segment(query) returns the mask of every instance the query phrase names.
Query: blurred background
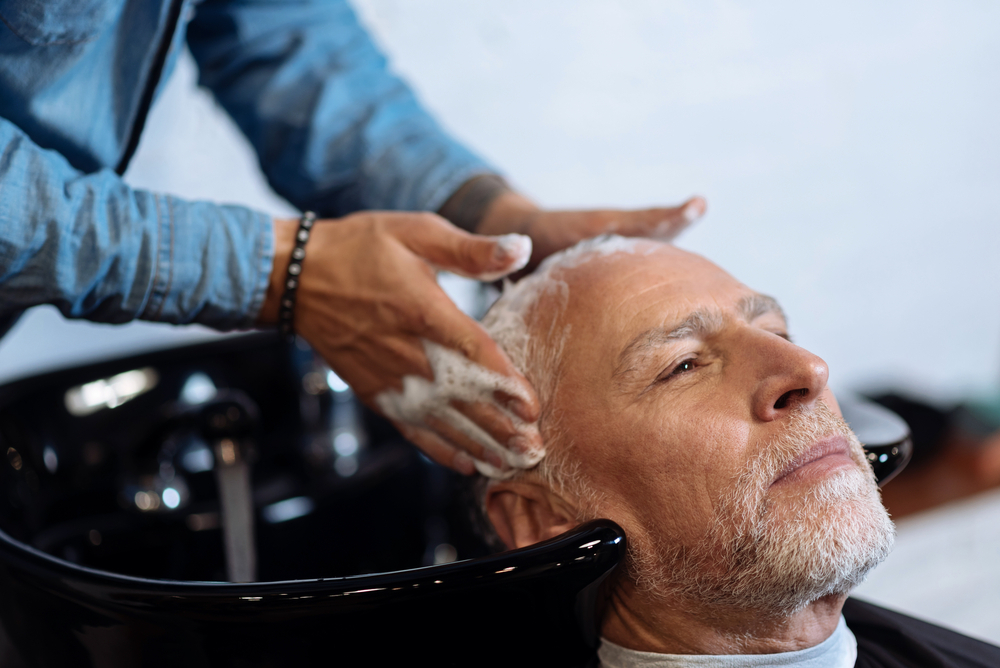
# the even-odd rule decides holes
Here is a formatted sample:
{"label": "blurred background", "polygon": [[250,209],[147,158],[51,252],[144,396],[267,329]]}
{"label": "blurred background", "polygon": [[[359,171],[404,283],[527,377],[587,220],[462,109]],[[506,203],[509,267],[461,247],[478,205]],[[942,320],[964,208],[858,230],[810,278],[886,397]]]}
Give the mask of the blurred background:
{"label": "blurred background", "polygon": [[[837,393],[897,390],[941,406],[996,393],[1000,384],[1000,111],[1000,5],[987,2],[845,2],[818,6],[782,0],[767,3],[574,0],[471,2],[460,0],[355,0],[354,5],[396,67],[445,126],[507,174],[514,185],[546,207],[638,207],[679,203],[694,193],[708,197],[709,215],[680,238],[679,245],[705,255],[751,286],[779,298],[789,316],[795,341],[826,359]],[[897,550],[858,593],[863,597],[1000,643],[1000,614],[991,603],[1000,592],[1000,494],[989,492],[900,520]],[[244,204],[275,215],[294,216],[296,212],[268,189],[249,146],[207,93],[197,88],[195,64],[187,54],[164,86],[125,180],[133,186],[199,199]],[[119,327],[64,321],[54,309],[43,307],[30,312],[0,344],[0,382],[53,368],[219,336],[207,330],[140,323]],[[448,288],[461,303],[475,288],[451,277]]]}

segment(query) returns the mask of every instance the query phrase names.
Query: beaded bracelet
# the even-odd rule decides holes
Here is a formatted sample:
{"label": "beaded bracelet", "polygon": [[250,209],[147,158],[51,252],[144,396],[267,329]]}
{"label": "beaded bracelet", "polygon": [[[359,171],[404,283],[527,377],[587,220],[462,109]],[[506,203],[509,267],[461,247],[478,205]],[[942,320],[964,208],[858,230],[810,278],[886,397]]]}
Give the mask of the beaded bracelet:
{"label": "beaded bracelet", "polygon": [[280,334],[289,341],[293,341],[295,337],[293,322],[293,314],[302,266],[305,255],[305,246],[310,237],[311,230],[316,220],[316,214],[310,211],[306,211],[302,214],[295,239],[295,243],[287,269],[285,285],[285,289],[280,302],[278,318]]}

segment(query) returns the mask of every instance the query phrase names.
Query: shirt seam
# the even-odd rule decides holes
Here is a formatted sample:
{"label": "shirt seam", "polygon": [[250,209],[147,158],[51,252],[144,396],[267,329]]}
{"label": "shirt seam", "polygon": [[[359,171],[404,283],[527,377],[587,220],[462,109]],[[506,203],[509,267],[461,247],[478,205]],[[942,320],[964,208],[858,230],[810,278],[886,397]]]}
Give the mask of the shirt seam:
{"label": "shirt seam", "polygon": [[167,279],[166,284],[163,289],[159,307],[153,318],[155,320],[159,320],[161,316],[167,300],[172,284],[174,264],[174,222],[173,207],[168,200],[167,206],[169,246],[167,270]]}
{"label": "shirt seam", "polygon": [[[167,278],[165,282],[165,288],[172,284],[173,229],[172,216],[168,205],[166,223],[160,206],[167,205],[162,196],[153,192],[154,208],[156,213],[157,231],[156,247],[152,254],[155,267],[150,289],[150,295],[147,305],[142,314],[138,315],[140,319],[152,321],[158,320],[164,310],[166,298],[166,290],[160,287],[164,258],[165,244],[169,244],[166,261]],[[170,237],[169,242],[164,241],[163,235],[166,230]]]}
{"label": "shirt seam", "polygon": [[156,287],[158,282],[160,271],[160,250],[162,243],[162,224],[160,218],[160,196],[156,193],[152,193],[156,218],[156,241],[154,250],[152,254],[153,260],[153,274],[145,306],[138,316],[141,319],[146,319],[145,317],[150,308],[154,307],[156,300]]}

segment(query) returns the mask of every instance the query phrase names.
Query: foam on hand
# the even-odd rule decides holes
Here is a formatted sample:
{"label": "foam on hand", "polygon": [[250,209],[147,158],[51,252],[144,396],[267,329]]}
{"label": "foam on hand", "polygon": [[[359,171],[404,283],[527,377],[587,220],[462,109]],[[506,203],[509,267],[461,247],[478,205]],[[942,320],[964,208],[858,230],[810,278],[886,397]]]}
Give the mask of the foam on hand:
{"label": "foam on hand", "polygon": [[525,267],[530,259],[532,252],[532,241],[530,237],[522,234],[512,233],[495,237],[496,243],[496,255],[498,260],[507,262],[506,269],[483,272],[476,274],[466,273],[454,268],[449,269],[454,273],[483,282],[492,282],[500,279]]}
{"label": "foam on hand", "polygon": [[651,227],[644,236],[669,243],[686,227],[703,216],[707,207],[705,200],[699,196],[686,203],[681,212],[683,223],[678,224],[676,220],[666,219]]}
{"label": "foam on hand", "polygon": [[[498,442],[488,433],[451,405],[452,400],[474,403],[480,402],[492,404],[507,415],[519,432],[536,427],[528,425],[496,400],[494,393],[498,390],[515,397],[527,399],[521,386],[512,379],[483,367],[469,360],[459,352],[423,339],[423,346],[434,376],[433,381],[417,375],[404,376],[402,391],[387,389],[375,396],[375,402],[386,416],[397,422],[427,428],[426,419],[432,417],[442,420],[472,440],[498,455],[512,469],[526,469],[537,465],[544,455],[544,451],[516,452]],[[505,478],[514,474],[514,470],[503,471],[487,463],[473,459],[479,473],[492,478]]]}
{"label": "foam on hand", "polygon": [[[384,415],[397,422],[424,428],[429,417],[441,420],[497,455],[512,469],[526,469],[537,465],[545,455],[544,450],[519,453],[500,443],[450,404],[454,399],[469,403],[482,402],[494,405],[507,416],[519,431],[538,428],[526,423],[496,401],[494,394],[497,390],[526,399],[521,386],[512,379],[475,364],[456,351],[424,339],[423,346],[432,369],[434,381],[415,375],[404,376],[402,391],[391,389],[379,393],[374,400]],[[515,284],[505,283],[502,299],[484,316],[483,325],[493,338],[499,342],[516,367],[526,373],[528,350],[533,342],[544,346],[550,356],[559,357],[568,330],[557,334],[551,331],[547,339],[532,340],[524,318],[528,305],[538,301],[542,293],[552,294],[556,310],[564,309],[568,301],[568,284],[558,277],[557,271],[568,270],[597,258],[617,253],[643,254],[652,252],[658,247],[647,239],[604,235],[579,243],[547,258],[532,275]],[[532,247],[530,238],[519,233],[497,237],[497,256],[513,258],[506,271],[486,273],[468,277],[486,281],[492,281],[525,267],[531,255]],[[473,459],[476,469],[485,476],[498,479],[513,476],[514,470],[503,471],[487,463]],[[555,375],[536,374],[534,380],[539,396],[551,396]]]}

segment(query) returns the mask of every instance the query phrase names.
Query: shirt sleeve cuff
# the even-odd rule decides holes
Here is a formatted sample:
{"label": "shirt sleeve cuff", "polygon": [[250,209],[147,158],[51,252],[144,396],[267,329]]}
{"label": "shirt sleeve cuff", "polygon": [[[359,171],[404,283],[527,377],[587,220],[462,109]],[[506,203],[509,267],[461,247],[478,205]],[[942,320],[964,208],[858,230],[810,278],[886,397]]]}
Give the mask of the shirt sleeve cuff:
{"label": "shirt sleeve cuff", "polygon": [[199,323],[219,330],[246,329],[254,327],[265,298],[274,259],[274,241],[273,222],[270,216],[243,207],[218,205],[206,202],[189,202],[166,196],[158,196],[156,206],[158,229],[153,279],[148,301],[139,318],[176,324]]}
{"label": "shirt sleeve cuff", "polygon": [[267,215],[256,213],[258,217],[258,224],[261,230],[259,234],[260,244],[256,259],[256,275],[251,294],[250,304],[243,320],[238,327],[242,329],[251,328],[255,326],[264,303],[274,262],[274,251],[275,245],[273,219]]}

